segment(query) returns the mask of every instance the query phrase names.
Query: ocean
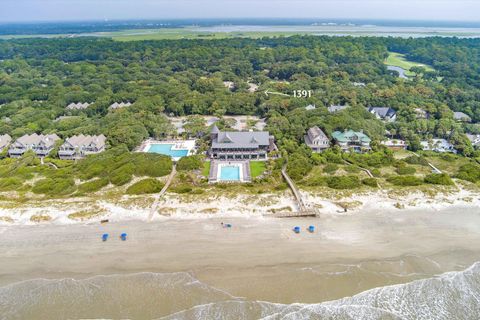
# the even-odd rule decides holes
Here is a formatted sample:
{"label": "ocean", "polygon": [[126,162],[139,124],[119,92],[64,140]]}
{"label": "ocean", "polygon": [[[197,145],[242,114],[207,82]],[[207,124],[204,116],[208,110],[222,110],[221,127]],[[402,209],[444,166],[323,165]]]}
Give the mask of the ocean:
{"label": "ocean", "polygon": [[299,303],[285,304],[251,300],[233,296],[227,292],[207,285],[187,273],[142,273],[122,275],[98,276],[81,280],[67,279],[36,279],[13,284],[0,288],[0,319],[165,319],[334,319],[480,319],[480,261],[463,271],[445,273],[435,277],[415,281],[404,284],[380,287],[365,291],[351,297],[314,304],[305,304]]}
{"label": "ocean", "polygon": [[[450,207],[443,209],[377,210],[371,209],[349,214],[325,214],[317,218],[295,219],[279,219],[255,217],[227,217],[184,219],[166,219],[149,223],[141,221],[117,221],[102,225],[97,223],[62,225],[49,224],[26,226],[0,226],[0,320],[61,319],[443,319],[480,319],[480,214],[476,207]],[[118,237],[121,232],[128,232],[128,241],[121,241]],[[302,233],[294,234],[290,229],[296,225],[301,226]],[[304,230],[310,225],[316,225],[316,232],[312,234]],[[101,235],[107,231],[111,236],[106,242],[101,242]],[[232,228],[222,229],[221,222],[232,223]]]}

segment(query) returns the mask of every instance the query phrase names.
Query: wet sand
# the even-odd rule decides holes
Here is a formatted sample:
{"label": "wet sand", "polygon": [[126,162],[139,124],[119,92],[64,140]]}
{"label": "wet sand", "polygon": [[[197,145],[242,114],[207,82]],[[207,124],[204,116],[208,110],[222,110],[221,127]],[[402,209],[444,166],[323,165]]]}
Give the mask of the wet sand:
{"label": "wet sand", "polygon": [[[0,227],[0,286],[29,279],[46,278],[50,279],[67,278],[82,279],[98,275],[127,274],[142,272],[164,273],[187,272],[200,281],[235,296],[255,300],[284,303],[315,303],[350,296],[371,288],[422,279],[448,271],[463,270],[480,259],[480,212],[475,208],[452,208],[442,211],[417,211],[367,212],[344,215],[327,215],[312,219],[266,219],[262,218],[226,219],[167,220],[163,222],[116,222],[103,225],[98,224],[58,226],[51,225]],[[118,238],[121,232],[128,232],[128,240],[123,242]],[[305,230],[310,225],[315,225],[317,229],[312,235]],[[106,232],[110,234],[108,242],[101,242],[101,235]],[[295,234],[290,230],[297,225],[302,228],[301,234]],[[221,228],[221,221],[233,224],[231,229]]]}

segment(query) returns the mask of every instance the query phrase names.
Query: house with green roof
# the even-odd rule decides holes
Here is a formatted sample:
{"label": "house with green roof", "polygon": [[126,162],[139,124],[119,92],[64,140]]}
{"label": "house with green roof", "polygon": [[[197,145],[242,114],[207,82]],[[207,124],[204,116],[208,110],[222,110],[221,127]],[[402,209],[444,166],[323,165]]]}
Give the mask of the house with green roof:
{"label": "house with green roof", "polygon": [[363,133],[363,131],[358,132],[351,130],[346,130],[342,132],[340,131],[336,131],[331,135],[337,145],[345,152],[353,151],[356,152],[365,152],[371,150],[370,144],[371,140],[367,135]]}

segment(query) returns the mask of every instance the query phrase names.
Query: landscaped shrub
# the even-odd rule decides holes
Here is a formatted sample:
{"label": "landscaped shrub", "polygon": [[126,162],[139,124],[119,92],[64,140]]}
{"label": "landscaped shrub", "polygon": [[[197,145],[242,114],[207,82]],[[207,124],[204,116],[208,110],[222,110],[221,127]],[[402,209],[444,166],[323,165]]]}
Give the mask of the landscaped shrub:
{"label": "landscaped shrub", "polygon": [[333,163],[329,163],[323,168],[323,172],[329,174],[334,174],[338,169],[338,165]]}
{"label": "landscaped shrub", "polygon": [[458,172],[456,176],[457,178],[475,183],[479,181],[480,181],[480,166],[473,164],[467,164],[460,167]]}
{"label": "landscaped shrub", "polygon": [[362,183],[365,185],[375,188],[379,187],[378,186],[377,180],[374,178],[366,178],[362,180]]}
{"label": "landscaped shrub", "polygon": [[86,182],[78,186],[78,190],[77,190],[79,194],[83,194],[92,193],[98,191],[109,184],[109,179],[105,178],[101,178],[97,179],[94,179],[96,180]]}
{"label": "landscaped shrub", "polygon": [[328,177],[327,179],[327,183],[328,187],[335,189],[350,189],[357,188],[362,185],[361,184],[360,179],[356,176],[348,175],[350,176],[338,176]]}
{"label": "landscaped shrub", "polygon": [[393,152],[387,149],[386,150],[363,154],[357,153],[351,153],[345,155],[346,159],[352,163],[356,164],[361,167],[365,168],[374,167],[378,167],[390,165],[394,162]]}
{"label": "landscaped shrub", "polygon": [[425,175],[424,182],[426,183],[440,185],[452,185],[454,184],[450,176],[445,173],[439,174],[433,173],[426,176]]}
{"label": "landscaped shrub", "polygon": [[46,178],[40,180],[36,182],[32,189],[33,193],[42,194],[53,196],[64,195],[70,194],[74,192],[76,188],[73,178]]}
{"label": "landscaped shrub", "polygon": [[184,171],[197,170],[201,168],[203,164],[202,157],[198,155],[194,156],[190,156],[181,158],[177,163],[177,170],[180,171]]}
{"label": "landscaped shrub", "polygon": [[146,179],[139,181],[127,188],[126,193],[131,195],[146,194],[157,193],[161,191],[165,184],[155,179],[149,178],[150,179]]}
{"label": "landscaped shrub", "polygon": [[400,186],[417,186],[423,184],[422,180],[414,176],[394,176],[389,178],[388,177],[387,181],[395,185]]}

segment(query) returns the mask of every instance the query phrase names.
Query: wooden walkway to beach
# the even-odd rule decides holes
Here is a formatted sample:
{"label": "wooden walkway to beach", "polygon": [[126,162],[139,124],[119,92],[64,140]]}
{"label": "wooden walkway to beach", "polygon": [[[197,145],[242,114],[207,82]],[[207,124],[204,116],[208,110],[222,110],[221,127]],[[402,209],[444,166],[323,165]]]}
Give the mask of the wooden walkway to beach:
{"label": "wooden walkway to beach", "polygon": [[176,165],[173,165],[172,171],[171,172],[164,186],[161,191],[157,194],[154,202],[150,210],[150,211],[148,218],[149,223],[153,218],[155,214],[157,211],[161,197],[164,195],[173,180],[173,179],[176,174]]}
{"label": "wooden walkway to beach", "polygon": [[316,209],[309,209],[303,200],[302,196],[295,184],[286,171],[286,163],[282,169],[282,175],[286,181],[293,193],[299,210],[296,212],[285,212],[273,214],[271,216],[282,218],[295,217],[312,217],[317,216],[318,213]]}

